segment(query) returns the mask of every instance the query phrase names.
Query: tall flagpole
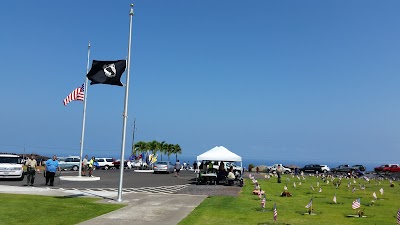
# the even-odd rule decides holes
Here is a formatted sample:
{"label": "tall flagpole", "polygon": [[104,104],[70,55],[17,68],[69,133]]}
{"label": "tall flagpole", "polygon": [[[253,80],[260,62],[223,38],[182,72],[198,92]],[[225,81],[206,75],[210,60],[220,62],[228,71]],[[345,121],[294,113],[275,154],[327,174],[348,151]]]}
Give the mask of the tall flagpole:
{"label": "tall flagpole", "polygon": [[[87,76],[84,77],[86,77],[85,81],[84,92],[84,103],[83,114],[82,129],[80,145],[80,160],[79,173],[79,177],[81,177],[82,171],[82,165],[83,151],[84,139],[85,129],[86,111],[86,107],[88,88],[88,80]],[[88,49],[87,62],[86,75],[89,71],[89,66],[90,52],[90,48],[91,46],[89,41],[88,45]]]}
{"label": "tall flagpole", "polygon": [[129,15],[130,15],[130,21],[129,38],[128,47],[127,68],[126,85],[125,100],[123,116],[123,126],[122,145],[121,149],[120,166],[120,179],[118,193],[118,197],[117,201],[120,202],[122,201],[122,188],[123,182],[124,162],[125,141],[126,139],[126,128],[127,120],[128,106],[129,88],[130,68],[131,45],[132,27],[132,20],[134,13],[133,8],[134,4],[130,4],[131,7]]}

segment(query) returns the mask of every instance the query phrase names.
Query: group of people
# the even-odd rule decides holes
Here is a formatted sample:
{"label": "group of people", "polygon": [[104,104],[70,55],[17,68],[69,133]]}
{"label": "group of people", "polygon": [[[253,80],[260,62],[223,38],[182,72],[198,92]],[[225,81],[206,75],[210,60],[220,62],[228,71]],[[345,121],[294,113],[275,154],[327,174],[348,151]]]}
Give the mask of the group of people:
{"label": "group of people", "polygon": [[88,159],[88,155],[86,155],[82,161],[82,165],[81,174],[82,176],[86,176],[86,172],[88,171],[89,178],[90,177],[94,176],[92,175],[94,167],[95,159],[95,158],[93,155],[89,161]]}
{"label": "group of people", "polygon": [[[45,166],[44,175],[46,179],[46,185],[54,186],[54,180],[55,174],[57,170],[60,171],[60,169],[56,155],[55,155],[50,159],[49,159],[45,162]],[[27,186],[33,186],[34,184],[36,172],[39,171],[37,167],[37,160],[36,162],[35,156],[31,155],[25,162],[27,179]]]}
{"label": "group of people", "polygon": [[[56,155],[53,155],[53,157],[45,162],[44,174],[46,182],[46,187],[47,185],[51,186],[54,186],[54,181],[55,175],[57,171],[60,171],[59,162]],[[25,162],[26,170],[27,182],[26,186],[33,186],[35,180],[36,172],[39,172],[38,165],[38,164],[34,155],[31,155]],[[88,156],[86,155],[82,162],[82,176],[86,176],[86,172],[88,171],[89,177],[91,177],[94,166],[95,159],[94,155],[90,160],[88,160]]]}

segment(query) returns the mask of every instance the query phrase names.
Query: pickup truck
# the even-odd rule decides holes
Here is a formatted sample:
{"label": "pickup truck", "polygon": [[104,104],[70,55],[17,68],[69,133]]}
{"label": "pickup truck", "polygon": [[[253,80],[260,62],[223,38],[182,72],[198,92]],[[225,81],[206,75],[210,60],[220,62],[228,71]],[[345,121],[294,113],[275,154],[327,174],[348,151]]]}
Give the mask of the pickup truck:
{"label": "pickup truck", "polygon": [[337,167],[331,169],[332,172],[337,173],[345,173],[352,172],[356,170],[356,168],[349,166],[351,165],[343,164],[345,165],[340,165]]}
{"label": "pickup truck", "polygon": [[273,164],[275,165],[269,166],[267,167],[267,171],[270,172],[276,172],[276,170],[278,167],[278,165],[282,168],[282,173],[287,173],[285,174],[291,173],[291,169],[289,168],[284,167],[282,164]]}
{"label": "pickup truck", "polygon": [[376,172],[400,172],[400,166],[397,164],[384,164],[379,167],[375,167],[374,170]]}

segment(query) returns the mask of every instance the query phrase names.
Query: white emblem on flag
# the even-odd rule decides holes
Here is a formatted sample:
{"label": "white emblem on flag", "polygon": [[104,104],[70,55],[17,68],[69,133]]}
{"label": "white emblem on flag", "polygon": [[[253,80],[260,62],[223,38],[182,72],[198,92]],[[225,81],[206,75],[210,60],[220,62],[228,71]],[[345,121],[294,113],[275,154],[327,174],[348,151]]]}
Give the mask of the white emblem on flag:
{"label": "white emblem on flag", "polygon": [[116,76],[116,69],[115,64],[107,64],[103,66],[103,70],[106,76],[110,78],[112,78]]}

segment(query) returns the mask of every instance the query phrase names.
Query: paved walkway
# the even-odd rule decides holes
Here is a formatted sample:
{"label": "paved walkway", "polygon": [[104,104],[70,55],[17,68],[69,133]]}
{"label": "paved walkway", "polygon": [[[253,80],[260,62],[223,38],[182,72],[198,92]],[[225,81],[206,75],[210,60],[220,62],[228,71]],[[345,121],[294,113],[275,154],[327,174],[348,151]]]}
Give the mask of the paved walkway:
{"label": "paved walkway", "polygon": [[[131,223],[139,225],[174,225],[178,223],[184,218],[208,196],[202,195],[166,194],[158,192],[154,194],[150,191],[146,191],[142,194],[143,190],[137,191],[133,190],[127,193],[123,192],[121,203],[116,202],[118,191],[95,189],[69,189],[42,187],[14,186],[0,185],[0,193],[31,194],[39,195],[56,196],[96,197],[102,198],[99,202],[111,204],[127,204],[127,206],[120,209],[89,220],[79,224],[80,225],[112,225],[127,224]],[[160,187],[160,190],[169,189],[168,187]]]}

